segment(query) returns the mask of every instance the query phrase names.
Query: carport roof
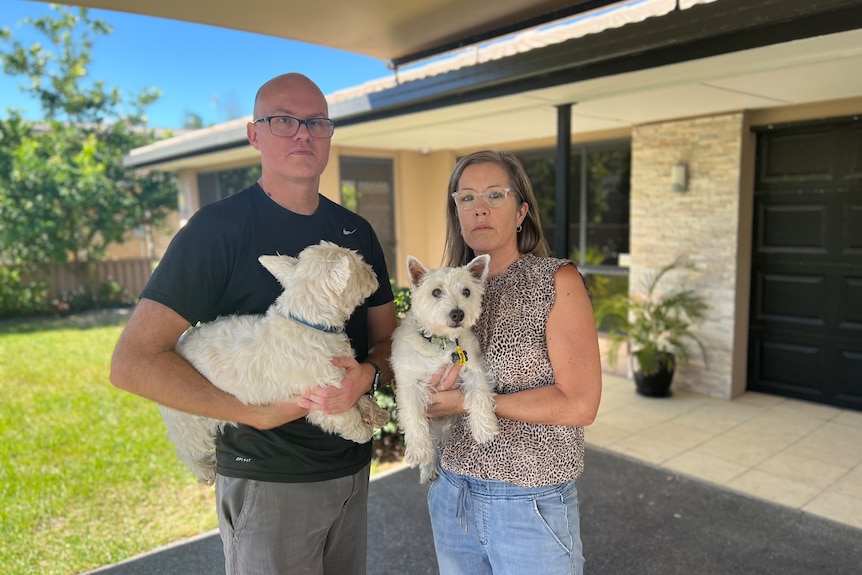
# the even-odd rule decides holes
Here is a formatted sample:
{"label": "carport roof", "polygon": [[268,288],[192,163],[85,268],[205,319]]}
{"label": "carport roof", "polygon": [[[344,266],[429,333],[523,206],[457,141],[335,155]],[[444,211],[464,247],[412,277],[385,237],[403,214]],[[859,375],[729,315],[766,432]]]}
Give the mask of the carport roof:
{"label": "carport roof", "polygon": [[308,2],[286,2],[280,0],[95,0],[70,0],[62,3],[192,22],[284,38],[330,47],[377,58],[396,65],[571,15],[581,13],[615,3],[620,0],[447,0],[316,0]]}
{"label": "carport roof", "polygon": [[[862,90],[862,6],[858,0],[630,0],[626,1],[456,0],[322,0],[285,7],[280,0],[76,0],[74,4],[236,28],[340,48],[398,62],[476,41],[459,52],[413,66],[399,67],[390,77],[327,96],[337,127],[334,145],[356,148],[428,150],[478,147],[553,137],[556,133],[558,107],[572,104],[571,133],[623,131],[637,125],[680,118],[841,100],[857,102]],[[200,169],[250,161],[256,154],[245,139],[246,118],[175,137],[134,151],[126,160],[129,166],[174,170],[189,167]],[[412,27],[422,28],[414,34],[403,34]],[[511,33],[499,39],[494,35],[507,30]]]}

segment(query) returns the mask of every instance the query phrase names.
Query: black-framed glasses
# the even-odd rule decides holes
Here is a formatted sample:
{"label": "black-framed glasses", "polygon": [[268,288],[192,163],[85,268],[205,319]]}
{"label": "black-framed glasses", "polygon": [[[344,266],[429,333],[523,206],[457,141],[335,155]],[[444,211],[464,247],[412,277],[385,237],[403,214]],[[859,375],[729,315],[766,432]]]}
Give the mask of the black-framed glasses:
{"label": "black-framed glasses", "polygon": [[281,137],[294,137],[298,132],[302,125],[305,125],[311,137],[316,138],[330,138],[334,132],[334,122],[328,118],[317,118],[301,119],[286,115],[274,115],[254,119],[252,123],[267,122],[273,135]]}
{"label": "black-framed glasses", "polygon": [[485,203],[490,207],[499,207],[503,205],[507,199],[508,193],[512,191],[510,187],[492,186],[480,193],[475,190],[465,188],[452,193],[451,195],[457,207],[462,210],[468,210],[473,209],[476,204],[479,195],[483,196]]}

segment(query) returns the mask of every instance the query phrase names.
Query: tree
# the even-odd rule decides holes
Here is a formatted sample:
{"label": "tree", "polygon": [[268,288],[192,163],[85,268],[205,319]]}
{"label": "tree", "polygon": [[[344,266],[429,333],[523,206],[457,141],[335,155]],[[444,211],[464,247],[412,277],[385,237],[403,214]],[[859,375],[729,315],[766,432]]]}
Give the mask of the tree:
{"label": "tree", "polygon": [[21,23],[33,26],[58,51],[54,53],[38,42],[27,48],[6,29],[0,30],[0,57],[5,74],[25,76],[30,82],[22,90],[32,95],[40,104],[45,120],[39,123],[25,122],[18,111],[8,110],[9,118],[0,121],[0,252],[0,263],[33,268],[45,263],[74,261],[81,286],[92,289],[90,265],[104,258],[109,243],[122,242],[126,233],[140,226],[162,226],[168,214],[177,207],[177,185],[173,175],[159,172],[137,173],[123,166],[123,157],[132,149],[156,141],[155,131],[146,127],[145,108],[161,96],[156,89],[145,90],[132,98],[128,112],[118,88],[106,89],[103,81],[87,82],[87,70],[91,61],[92,37],[112,33],[105,21],[90,18],[87,10],[53,6],[59,17],[28,18]]}

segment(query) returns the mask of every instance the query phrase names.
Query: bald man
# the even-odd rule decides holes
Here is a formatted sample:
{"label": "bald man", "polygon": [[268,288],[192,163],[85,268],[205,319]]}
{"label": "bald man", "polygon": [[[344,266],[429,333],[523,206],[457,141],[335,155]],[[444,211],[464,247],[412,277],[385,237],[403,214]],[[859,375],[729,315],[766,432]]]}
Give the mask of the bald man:
{"label": "bald man", "polygon": [[[176,235],[148,283],[114,351],[110,380],[115,386],[170,407],[208,417],[238,422],[238,427],[228,426],[217,440],[216,501],[228,575],[301,574],[364,575],[366,571],[367,494],[372,444],[357,444],[321,430],[304,419],[312,408],[336,414],[347,410],[378,381],[392,379],[388,361],[390,336],[396,325],[393,296],[381,246],[369,222],[319,194],[319,178],[328,164],[333,126],[324,94],[310,79],[291,72],[268,80],[256,94],[253,120],[247,124],[247,140],[260,154],[262,174],[257,182],[230,197],[200,209]],[[340,387],[308,394],[297,402],[258,406],[245,405],[214,386],[174,351],[176,341],[188,327],[226,315],[263,313],[281,292],[281,286],[257,261],[261,254],[297,255],[304,247],[327,240],[358,251],[377,273],[379,288],[353,315],[345,328],[357,355],[334,360],[347,371]]]}

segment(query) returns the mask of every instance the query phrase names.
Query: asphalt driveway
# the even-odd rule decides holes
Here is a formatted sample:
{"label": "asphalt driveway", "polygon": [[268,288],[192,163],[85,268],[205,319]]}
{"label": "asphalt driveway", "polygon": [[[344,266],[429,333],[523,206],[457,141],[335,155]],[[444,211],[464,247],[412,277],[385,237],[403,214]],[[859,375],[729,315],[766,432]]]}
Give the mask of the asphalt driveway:
{"label": "asphalt driveway", "polygon": [[[588,448],[585,474],[578,482],[587,575],[857,575],[862,572],[862,531],[796,510],[748,497],[594,448]],[[370,491],[368,575],[438,575],[426,504],[427,488],[419,484],[417,470],[404,469],[373,480]],[[224,575],[219,534],[212,533],[92,572],[101,575]],[[533,575],[541,575],[541,563]]]}

